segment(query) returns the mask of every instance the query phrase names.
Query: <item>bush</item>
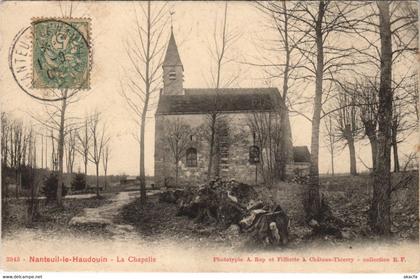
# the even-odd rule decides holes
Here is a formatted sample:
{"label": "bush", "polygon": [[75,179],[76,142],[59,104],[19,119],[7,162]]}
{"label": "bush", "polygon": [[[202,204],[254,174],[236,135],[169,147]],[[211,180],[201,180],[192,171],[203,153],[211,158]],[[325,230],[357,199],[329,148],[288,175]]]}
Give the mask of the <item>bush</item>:
{"label": "bush", "polygon": [[[58,183],[58,174],[53,172],[44,180],[44,186],[42,189],[42,193],[46,196],[47,202],[48,204],[48,202],[56,200]],[[63,182],[62,194],[63,198],[67,193],[67,186],[66,188]]]}
{"label": "bush", "polygon": [[86,178],[84,174],[82,173],[77,173],[73,178],[72,182],[71,183],[72,189],[76,191],[84,190],[85,188],[86,182]]}

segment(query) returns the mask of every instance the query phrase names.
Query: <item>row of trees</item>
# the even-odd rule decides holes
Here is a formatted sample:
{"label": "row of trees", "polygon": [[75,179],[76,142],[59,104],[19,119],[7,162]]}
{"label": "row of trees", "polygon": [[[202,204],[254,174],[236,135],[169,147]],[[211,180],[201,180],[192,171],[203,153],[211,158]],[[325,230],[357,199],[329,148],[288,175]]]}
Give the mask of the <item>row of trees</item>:
{"label": "row of trees", "polygon": [[[356,159],[355,142],[364,139],[368,139],[371,149],[371,166],[366,165],[371,171],[375,170],[377,151],[377,144],[378,106],[379,102],[378,97],[379,82],[377,78],[364,77],[348,82],[340,82],[337,86],[337,92],[329,104],[331,113],[324,119],[325,133],[325,140],[327,144],[327,148],[331,156],[331,166],[332,174],[334,174],[334,153],[342,146],[343,148],[347,146],[349,150],[350,166],[350,172],[353,176],[357,174],[356,165]],[[393,111],[392,120],[390,124],[391,130],[391,143],[393,154],[394,172],[400,172],[400,162],[398,150],[398,145],[414,132],[417,130],[418,116],[414,113],[417,107],[415,100],[418,98],[418,91],[417,86],[413,86],[416,82],[417,74],[411,74],[403,77],[398,83],[393,85]]]}
{"label": "row of trees", "polygon": [[[65,139],[61,143],[57,135],[60,130],[60,124],[49,118],[50,121],[44,121],[41,116],[36,120],[44,126],[45,133],[35,130],[33,125],[27,125],[21,121],[13,120],[6,112],[2,112],[1,119],[2,138],[1,155],[3,167],[12,169],[15,173],[16,197],[19,197],[19,191],[22,186],[22,171],[27,168],[40,169],[50,169],[54,172],[63,172],[64,168],[59,168],[60,152],[62,152],[61,159],[63,164],[65,160],[67,174],[74,174],[74,165],[78,153],[81,157],[84,164],[84,175],[87,176],[87,169],[89,161],[95,165],[96,173],[96,183],[97,195],[99,195],[99,169],[101,165],[105,176],[107,175],[110,153],[109,142],[110,138],[106,133],[106,129],[105,124],[101,123],[100,114],[96,112],[84,120],[81,126],[76,126],[72,125],[70,130],[65,125]],[[7,191],[6,181],[5,179],[2,187]],[[32,185],[23,185],[28,188]],[[48,112],[47,115],[55,115]],[[50,125],[56,122],[56,126]],[[56,200],[61,200],[58,196]]]}
{"label": "row of trees", "polygon": [[[315,92],[300,104],[304,106],[312,103],[312,116],[304,115],[312,124],[310,183],[305,205],[308,220],[321,218],[320,211],[321,201],[319,191],[319,145],[321,119],[325,117],[330,145],[341,139],[345,140],[349,148],[351,156],[351,172],[356,173],[355,161],[354,138],[363,124],[368,138],[372,144],[372,154],[374,165],[374,197],[372,201],[370,217],[372,228],[380,234],[390,234],[390,201],[391,189],[390,164],[391,145],[397,155],[398,134],[401,130],[402,117],[398,108],[408,102],[407,97],[397,97],[396,91],[401,89],[401,81],[406,74],[401,72],[407,69],[406,64],[408,55],[417,50],[417,9],[414,3],[385,1],[367,2],[344,2],[322,0],[315,2],[263,2],[258,5],[272,20],[273,26],[279,35],[279,47],[273,50],[280,51],[285,56],[281,63],[262,65],[279,71],[276,76],[283,76],[286,80],[313,82]],[[289,111],[303,114],[295,109],[296,101],[288,97]],[[349,76],[354,76],[363,81],[362,89],[359,82],[347,81]],[[359,102],[360,95],[367,95],[368,101]],[[362,76],[368,77],[369,87],[365,86]]]}
{"label": "row of trees", "polygon": [[[36,167],[36,154],[37,150],[36,145],[36,140],[37,136],[32,127],[28,127],[23,124],[23,122],[11,119],[5,112],[1,112],[1,162],[3,170],[9,169],[9,172],[2,172],[2,184],[5,185],[6,181],[6,173],[14,172],[14,179],[16,182],[15,194],[18,198],[20,186],[27,181],[22,181],[22,173],[28,168]],[[4,196],[8,196],[7,189],[6,187],[2,187]]]}

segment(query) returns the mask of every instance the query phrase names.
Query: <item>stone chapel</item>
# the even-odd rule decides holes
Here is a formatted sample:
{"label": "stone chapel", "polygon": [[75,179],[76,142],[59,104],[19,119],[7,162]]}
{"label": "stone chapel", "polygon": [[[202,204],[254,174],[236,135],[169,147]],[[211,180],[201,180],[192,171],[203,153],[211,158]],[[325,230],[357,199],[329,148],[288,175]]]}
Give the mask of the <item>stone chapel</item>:
{"label": "stone chapel", "polygon": [[[309,152],[306,147],[293,148],[288,113],[280,113],[285,106],[279,90],[275,88],[184,88],[184,68],[178,50],[173,32],[171,32],[163,65],[163,88],[161,89],[157,108],[155,115],[155,151],[154,160],[155,182],[156,186],[167,186],[198,185],[207,181],[208,177],[210,153],[212,154],[211,178],[219,177],[251,184],[266,182],[270,175],[276,174],[276,170],[272,169],[276,161],[280,160],[287,165],[286,172],[293,172],[297,168],[306,169],[308,164]],[[285,147],[287,152],[279,152],[279,140],[281,136],[287,137]],[[286,116],[285,122],[279,119],[280,115]],[[213,142],[213,152],[210,151],[210,142]],[[282,154],[288,154],[283,158],[278,158]]]}

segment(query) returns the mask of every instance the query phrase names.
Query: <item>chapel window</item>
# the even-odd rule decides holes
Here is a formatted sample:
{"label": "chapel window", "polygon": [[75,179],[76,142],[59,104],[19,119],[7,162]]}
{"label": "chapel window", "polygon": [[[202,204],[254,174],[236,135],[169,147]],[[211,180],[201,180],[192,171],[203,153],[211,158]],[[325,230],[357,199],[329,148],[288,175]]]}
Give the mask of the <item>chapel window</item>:
{"label": "chapel window", "polygon": [[191,147],[192,148],[187,149],[186,154],[186,166],[189,167],[197,167],[197,151],[196,149]]}

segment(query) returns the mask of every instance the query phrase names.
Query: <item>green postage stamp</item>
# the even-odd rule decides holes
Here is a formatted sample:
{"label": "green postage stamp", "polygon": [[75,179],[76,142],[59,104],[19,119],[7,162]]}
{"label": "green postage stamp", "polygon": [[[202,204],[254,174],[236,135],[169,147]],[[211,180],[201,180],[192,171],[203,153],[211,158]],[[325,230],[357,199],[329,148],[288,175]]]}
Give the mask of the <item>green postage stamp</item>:
{"label": "green postage stamp", "polygon": [[32,86],[36,89],[89,89],[90,66],[90,23],[89,19],[69,18],[55,19],[36,19],[32,21],[33,41],[33,75]]}

